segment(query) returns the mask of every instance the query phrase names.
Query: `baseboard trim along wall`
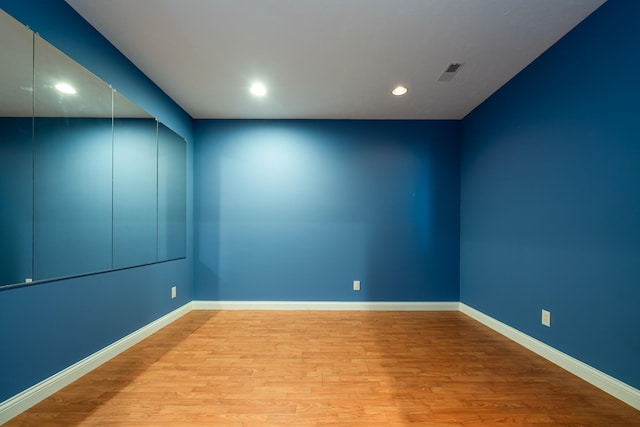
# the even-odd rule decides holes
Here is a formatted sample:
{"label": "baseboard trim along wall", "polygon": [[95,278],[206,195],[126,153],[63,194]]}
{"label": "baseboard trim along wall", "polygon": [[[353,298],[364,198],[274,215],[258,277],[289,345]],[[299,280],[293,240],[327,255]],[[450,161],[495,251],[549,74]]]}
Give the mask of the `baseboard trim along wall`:
{"label": "baseboard trim along wall", "polygon": [[327,311],[332,310],[343,310],[348,311],[357,310],[380,311],[459,311],[459,302],[342,302],[320,301],[193,301],[193,310],[323,310]]}
{"label": "baseboard trim along wall", "polygon": [[0,404],[0,425],[8,421],[139,342],[192,310],[358,310],[381,311],[460,311],[501,334],[635,408],[640,410],[640,391],[503,323],[471,307],[459,302],[341,302],[307,301],[192,301],[91,355],[5,401]]}
{"label": "baseboard trim along wall", "polygon": [[537,354],[624,402],[640,411],[640,390],[634,388],[550,346],[491,317],[463,303],[460,303],[460,311]]}
{"label": "baseboard trim along wall", "polygon": [[35,405],[104,363],[181,317],[192,309],[190,302],[183,306],[111,344],[35,385],[12,397],[0,404],[0,425],[6,422]]}

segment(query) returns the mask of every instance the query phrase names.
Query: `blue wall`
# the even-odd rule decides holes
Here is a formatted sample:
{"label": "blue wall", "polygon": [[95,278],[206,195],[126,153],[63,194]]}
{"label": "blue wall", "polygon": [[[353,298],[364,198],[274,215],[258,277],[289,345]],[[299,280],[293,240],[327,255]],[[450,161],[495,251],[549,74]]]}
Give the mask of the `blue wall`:
{"label": "blue wall", "polygon": [[[195,291],[196,299],[215,300],[458,301],[459,205],[459,122],[345,121],[201,121],[195,122]],[[352,280],[362,280],[362,291],[352,291]]]}
{"label": "blue wall", "polygon": [[[191,205],[196,216],[194,236],[188,234],[188,259],[0,291],[0,402],[193,299],[230,300],[461,301],[636,387],[640,387],[640,316],[636,307],[640,297],[640,150],[636,120],[640,87],[634,80],[640,71],[639,31],[636,25],[640,2],[611,0],[462,122],[272,121],[196,121],[193,133],[191,119],[62,0],[0,1],[2,7],[188,140],[188,217],[191,230]],[[540,309],[552,311],[552,328],[540,326]],[[179,285],[178,299],[168,299],[170,285]],[[362,292],[351,291],[351,281],[362,280]]]}
{"label": "blue wall", "polygon": [[[640,96],[640,28],[636,22],[640,12],[640,1],[610,0],[464,120],[461,172],[461,301],[635,387],[640,387],[640,217],[640,136],[638,100]],[[551,310],[551,329],[540,325],[541,309]]]}
{"label": "blue wall", "polygon": [[[191,256],[189,251],[186,259],[119,271],[40,284],[27,287],[0,290],[0,402],[12,396],[192,300]],[[31,28],[60,49],[184,137],[188,140],[188,165],[192,160],[192,138],[191,119],[62,0],[32,0],[26,1],[0,0],[0,7]],[[171,285],[178,285],[178,298],[171,300],[170,295]],[[188,203],[191,203],[191,181],[189,181]],[[190,234],[187,248],[192,246]],[[189,219],[188,230],[193,225]]]}

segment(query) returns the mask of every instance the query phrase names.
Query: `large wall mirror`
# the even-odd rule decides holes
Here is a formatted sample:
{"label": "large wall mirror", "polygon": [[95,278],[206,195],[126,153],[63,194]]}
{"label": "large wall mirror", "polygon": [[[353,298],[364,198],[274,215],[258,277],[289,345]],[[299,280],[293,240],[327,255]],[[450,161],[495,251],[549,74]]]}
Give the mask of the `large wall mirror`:
{"label": "large wall mirror", "polygon": [[181,137],[0,9],[0,53],[4,64],[0,70],[0,287],[126,268],[186,257],[186,143]]}
{"label": "large wall mirror", "polygon": [[32,276],[32,218],[33,204],[32,135],[33,107],[33,36],[31,31],[0,10],[0,55],[4,64],[0,68],[0,216],[0,284],[19,283]]}

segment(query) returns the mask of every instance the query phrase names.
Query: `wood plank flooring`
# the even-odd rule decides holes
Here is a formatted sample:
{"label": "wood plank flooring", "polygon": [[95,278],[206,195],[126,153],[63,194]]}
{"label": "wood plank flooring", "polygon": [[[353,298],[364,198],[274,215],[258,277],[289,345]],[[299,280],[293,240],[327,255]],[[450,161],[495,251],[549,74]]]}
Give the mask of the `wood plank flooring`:
{"label": "wood plank flooring", "polygon": [[599,390],[458,312],[193,311],[6,424],[10,426],[289,426],[303,427],[498,426],[640,426],[640,412]]}

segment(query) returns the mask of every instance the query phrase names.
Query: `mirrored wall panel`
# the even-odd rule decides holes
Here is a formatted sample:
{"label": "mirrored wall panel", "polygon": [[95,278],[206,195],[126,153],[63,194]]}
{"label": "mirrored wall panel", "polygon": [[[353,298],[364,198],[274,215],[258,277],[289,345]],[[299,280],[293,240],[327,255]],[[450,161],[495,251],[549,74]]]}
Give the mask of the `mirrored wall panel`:
{"label": "mirrored wall panel", "polygon": [[186,257],[186,252],[186,159],[186,145],[184,139],[162,124],[159,124],[158,135],[158,255],[160,261]]}
{"label": "mirrored wall panel", "polygon": [[114,140],[113,163],[114,182],[113,197],[113,219],[114,267],[118,268],[157,262],[157,221],[158,199],[157,194],[158,176],[157,121],[117,92],[114,92]]}
{"label": "mirrored wall panel", "polygon": [[0,67],[0,254],[0,287],[137,266],[186,257],[186,141],[146,112],[8,15],[0,10],[0,53],[6,66]]}
{"label": "mirrored wall panel", "polygon": [[0,9],[0,55],[3,64],[0,68],[0,251],[0,284],[19,283],[32,278],[32,203],[33,199],[32,166],[33,68],[33,33]]}
{"label": "mirrored wall panel", "polygon": [[34,47],[34,229],[34,280],[67,276],[112,269],[112,90],[106,84],[57,50],[47,42],[36,36]]}

